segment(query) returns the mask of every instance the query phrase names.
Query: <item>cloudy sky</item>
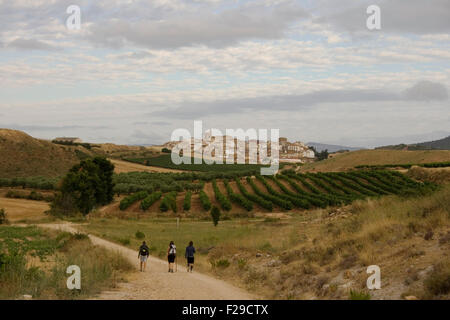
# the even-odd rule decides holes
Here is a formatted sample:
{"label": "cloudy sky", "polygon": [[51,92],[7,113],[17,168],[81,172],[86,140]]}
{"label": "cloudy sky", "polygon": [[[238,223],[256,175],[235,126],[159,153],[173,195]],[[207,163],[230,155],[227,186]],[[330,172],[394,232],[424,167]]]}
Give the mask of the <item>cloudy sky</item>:
{"label": "cloudy sky", "polygon": [[[193,120],[203,120],[205,127],[226,128],[280,128],[280,135],[293,140],[310,141],[368,147],[401,142],[409,143],[440,138],[450,134],[450,0],[262,0],[250,1],[226,0],[0,0],[0,127],[22,130],[36,137],[77,136],[86,141],[137,144],[154,144],[168,141],[174,128],[193,129]],[[381,30],[369,31],[366,26],[367,7],[374,4],[381,8]],[[66,8],[77,4],[81,10],[81,30],[71,30],[66,27]]]}

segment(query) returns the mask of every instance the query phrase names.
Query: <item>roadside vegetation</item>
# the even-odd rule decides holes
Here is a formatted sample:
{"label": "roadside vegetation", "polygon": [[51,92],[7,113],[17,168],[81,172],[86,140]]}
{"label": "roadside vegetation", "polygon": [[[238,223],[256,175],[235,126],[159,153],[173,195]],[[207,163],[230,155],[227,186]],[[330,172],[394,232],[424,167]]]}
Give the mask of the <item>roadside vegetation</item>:
{"label": "roadside vegetation", "polygon": [[[0,299],[23,299],[25,294],[35,299],[85,299],[99,293],[103,290],[113,288],[118,281],[122,281],[124,274],[133,268],[128,261],[118,254],[100,247],[94,246],[85,234],[72,234],[65,232],[52,232],[43,230],[33,226],[28,227],[0,226]],[[82,269],[81,290],[68,290],[66,284],[67,279],[66,268],[71,265],[77,265]]]}

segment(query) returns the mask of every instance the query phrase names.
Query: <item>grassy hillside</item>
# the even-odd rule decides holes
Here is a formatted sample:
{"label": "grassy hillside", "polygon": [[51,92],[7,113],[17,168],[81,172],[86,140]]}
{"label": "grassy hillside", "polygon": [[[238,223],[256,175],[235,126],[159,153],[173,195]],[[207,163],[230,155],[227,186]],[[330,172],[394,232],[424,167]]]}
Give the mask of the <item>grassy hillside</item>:
{"label": "grassy hillside", "polygon": [[84,157],[92,155],[92,152],[80,146],[66,146],[54,144],[48,141],[37,139],[30,136],[23,132],[14,130],[4,129],[0,129],[0,178],[11,178],[37,176],[54,177],[64,175],[69,168],[80,161]]}
{"label": "grassy hillside", "polygon": [[249,219],[221,221],[216,228],[211,222],[183,218],[178,228],[175,218],[112,219],[92,218],[83,226],[84,230],[136,249],[142,239],[135,237],[139,230],[151,244],[151,254],[164,258],[168,240],[173,240],[180,248],[192,240],[197,249],[196,268],[205,272],[209,272],[229,281],[235,281],[249,290],[271,299],[354,299],[366,296],[367,266],[374,264],[380,266],[382,274],[382,289],[370,292],[371,299],[399,299],[409,296],[414,296],[420,299],[448,299],[450,293],[448,283],[449,276],[450,212],[449,185],[428,196],[404,198],[389,196],[376,199],[359,200],[347,207],[312,210],[304,214],[285,215],[281,220],[275,216],[264,219]]}
{"label": "grassy hillside", "polygon": [[300,171],[341,171],[346,170],[363,165],[373,165],[396,164],[400,163],[405,164],[413,164],[437,162],[450,161],[450,150],[426,150],[416,151],[394,150],[361,150],[340,154],[333,158],[314,163],[307,164],[301,167]]}

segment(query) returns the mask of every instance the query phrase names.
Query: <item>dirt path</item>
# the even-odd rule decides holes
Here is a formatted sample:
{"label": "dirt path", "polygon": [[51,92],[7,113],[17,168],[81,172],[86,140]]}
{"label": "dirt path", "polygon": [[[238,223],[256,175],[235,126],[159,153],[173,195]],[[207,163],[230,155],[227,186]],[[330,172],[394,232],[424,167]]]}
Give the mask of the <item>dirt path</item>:
{"label": "dirt path", "polygon": [[[145,273],[137,272],[129,282],[119,284],[117,289],[103,292],[93,299],[132,300],[170,300],[175,299],[182,300],[186,299],[201,300],[245,300],[258,298],[244,291],[225,282],[206,275],[195,272],[193,273],[187,273],[184,266],[184,259],[180,259],[178,266],[178,272],[174,273],[168,273],[167,262],[154,257],[150,257],[147,263],[147,269]],[[138,268],[138,252],[125,247],[89,234],[92,243],[119,252]],[[73,225],[67,224],[40,224],[39,226],[73,233],[78,232]]]}

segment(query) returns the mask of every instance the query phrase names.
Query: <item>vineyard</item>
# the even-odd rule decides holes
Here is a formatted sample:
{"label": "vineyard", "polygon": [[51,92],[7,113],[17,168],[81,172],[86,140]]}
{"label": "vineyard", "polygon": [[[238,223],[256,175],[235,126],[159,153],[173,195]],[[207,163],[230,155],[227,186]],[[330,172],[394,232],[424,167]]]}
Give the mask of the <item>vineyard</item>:
{"label": "vineyard", "polygon": [[[167,180],[159,181],[159,185],[154,183],[145,190],[138,191],[122,199],[119,206],[120,210],[125,210],[135,203],[141,202],[140,209],[144,212],[155,203],[160,202],[153,208],[159,208],[159,212],[169,212],[176,213],[192,211],[192,203],[195,199],[199,206],[196,210],[207,212],[215,205],[225,212],[247,212],[255,210],[264,212],[279,211],[304,210],[349,204],[355,200],[388,195],[409,196],[426,194],[437,188],[434,184],[417,182],[396,171],[376,170],[345,172],[313,173],[300,174],[287,170],[275,176],[263,176],[259,175],[226,177],[215,177],[192,174],[164,174]],[[156,175],[150,173],[146,174],[140,173],[137,177],[136,185],[143,189],[148,175]],[[180,197],[181,205],[177,208],[177,197]]]}

